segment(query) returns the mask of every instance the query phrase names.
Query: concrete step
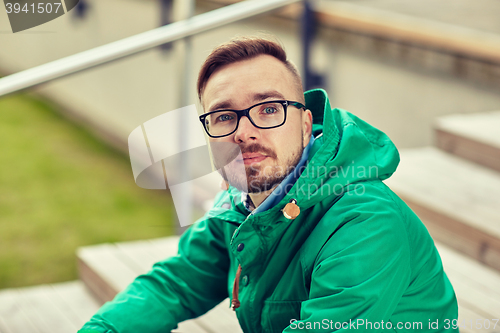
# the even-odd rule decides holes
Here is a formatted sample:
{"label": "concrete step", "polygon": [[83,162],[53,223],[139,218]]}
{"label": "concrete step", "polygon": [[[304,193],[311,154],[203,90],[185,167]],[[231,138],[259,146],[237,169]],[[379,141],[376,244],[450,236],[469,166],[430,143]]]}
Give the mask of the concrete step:
{"label": "concrete step", "polygon": [[[0,290],[0,333],[62,333],[75,332],[81,328],[102,305],[95,296],[81,280],[63,283],[22,288]],[[220,307],[229,307],[228,299],[217,308],[196,320],[186,321],[180,324],[172,333],[188,332],[192,333],[239,332],[231,329],[228,323],[214,325],[214,322],[219,322],[225,320],[234,324],[234,319],[227,315]],[[222,326],[227,329],[219,331],[213,329],[218,329]]]}
{"label": "concrete step", "polygon": [[[80,248],[77,253],[80,278],[88,287],[101,303],[112,300],[115,295],[133,281],[138,275],[143,274],[150,270],[153,264],[177,253],[178,236],[164,238],[111,244],[104,244]],[[235,333],[242,332],[235,314],[229,307],[229,299],[227,299],[201,317],[181,323],[175,332],[212,333]]]}
{"label": "concrete step", "polygon": [[[442,244],[437,244],[441,255],[447,275],[454,286],[460,304],[459,317],[462,324],[461,332],[495,332],[493,319],[500,318],[500,272],[499,272],[473,260]],[[167,254],[174,254],[177,243],[177,237],[152,240],[92,246],[80,249],[79,254],[80,261],[93,271],[93,275],[83,279],[88,281],[89,278],[101,280],[94,281],[93,285],[105,284],[111,288],[123,289],[128,282],[122,276],[127,273],[122,267],[128,267],[133,271],[142,266],[141,270],[148,269],[156,261],[163,259]],[[228,309],[228,299],[223,304],[198,319],[184,322],[179,325],[179,332],[198,332],[190,327],[186,329],[184,325],[190,325],[197,329],[203,329],[199,332],[241,332],[233,312]],[[471,320],[475,324],[477,319],[483,322],[490,320],[492,329],[476,329],[468,324]],[[496,332],[500,332],[500,323],[498,323]],[[129,275],[129,281],[133,280],[134,276]]]}
{"label": "concrete step", "polygon": [[474,162],[496,170],[500,172],[500,111],[495,111],[477,114],[465,114],[446,116],[438,119],[435,129],[436,140],[436,144],[439,148]]}
{"label": "concrete step", "polygon": [[[94,294],[80,281],[13,289],[0,290],[0,333],[57,333],[76,332],[98,309],[101,303],[94,298]],[[459,318],[460,332],[478,332],[487,333],[500,332],[500,324],[495,324],[495,319],[500,318],[500,272],[482,264],[442,244],[437,243],[446,273],[453,285],[459,302]],[[157,244],[169,246],[173,244],[172,239],[165,238],[151,241],[136,242],[115,244],[110,247],[96,246],[82,248],[83,258],[90,268],[101,267],[95,273],[108,283],[115,281],[115,286],[121,284],[120,280],[115,280],[114,267],[119,267],[116,262],[135,262],[137,266],[147,266],[147,262],[139,263],[145,260],[151,260],[155,253],[165,253],[158,251]],[[174,332],[205,333],[241,332],[233,313],[228,310],[228,299],[214,309],[198,319],[182,322]],[[98,254],[103,253],[109,263],[114,262],[110,259],[109,252],[115,252],[115,264],[110,266],[107,273],[99,263]],[[476,328],[478,321],[482,327]]]}
{"label": "concrete step", "polygon": [[401,150],[401,163],[394,175],[384,182],[404,200],[425,223],[433,238],[471,257],[496,269],[500,270],[500,174],[494,171],[445,152],[433,147]]}
{"label": "concrete step", "polygon": [[435,242],[440,254],[446,274],[451,282],[457,296],[459,307],[459,318],[458,323],[461,333],[472,332],[500,332],[500,323],[498,320],[500,317],[500,272],[474,260],[441,243]]}
{"label": "concrete step", "polygon": [[98,309],[100,305],[81,280],[63,283],[30,287],[0,290],[0,332],[5,333],[59,333],[76,332]]}

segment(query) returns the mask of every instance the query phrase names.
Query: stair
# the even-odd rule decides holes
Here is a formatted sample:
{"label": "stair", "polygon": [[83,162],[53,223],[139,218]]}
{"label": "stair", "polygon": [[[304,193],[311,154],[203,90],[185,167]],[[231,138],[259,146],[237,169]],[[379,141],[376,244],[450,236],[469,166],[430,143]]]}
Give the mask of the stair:
{"label": "stair", "polygon": [[[139,275],[147,272],[154,263],[175,254],[177,250],[178,237],[167,237],[167,238],[111,244],[104,244],[80,248],[77,255],[81,281],[76,281],[50,285],[45,285],[15,289],[0,290],[0,333],[60,333],[75,332],[83,326],[105,301],[109,301]],[[229,298],[201,317],[180,323],[177,329],[171,332],[179,333],[183,332],[196,333],[235,333],[242,332],[235,314],[230,308]]]}
{"label": "stair", "polygon": [[[102,302],[97,301],[95,295],[100,289],[91,290],[82,280],[57,284],[5,290],[0,291],[0,333],[59,333],[76,332],[98,309]],[[500,332],[500,323],[495,329],[493,319],[500,319],[500,272],[482,264],[440,243],[436,243],[442,259],[445,271],[453,285],[459,302],[459,315],[460,333],[476,332],[487,333]],[[81,272],[83,280],[98,279],[91,285],[108,285],[110,290],[120,285],[124,281],[119,275],[124,273],[123,267],[142,267],[141,273],[149,269],[149,265],[155,257],[159,260],[170,254],[164,250],[172,250],[177,241],[176,237],[151,240],[83,247],[79,252],[79,259],[93,274]],[[199,318],[181,323],[173,332],[206,333],[228,333],[241,332],[234,313],[229,310],[229,303],[227,299],[215,308]],[[483,323],[489,321],[491,325],[490,329],[477,329],[471,326],[478,320]],[[102,266],[100,258],[101,253],[108,264]]]}
{"label": "stair", "polygon": [[414,211],[424,222],[434,239],[450,246],[492,267],[500,270],[500,174],[491,170],[432,147],[421,148],[401,151],[401,162],[395,174],[385,183],[398,194]]}
{"label": "stair", "polygon": [[[498,330],[474,329],[468,323],[472,320],[475,326],[476,320],[485,321],[490,319],[492,329],[494,325],[493,319],[500,318],[500,272],[478,262],[454,250],[443,244],[437,243],[438,249],[442,258],[445,270],[454,287],[459,303],[459,322],[462,322],[461,332],[500,332],[500,322],[497,326]],[[88,282],[93,279],[92,285],[112,285],[122,289],[128,284],[127,279],[132,280],[135,276],[130,275],[125,278],[121,275],[128,274],[123,267],[128,267],[131,271],[136,270],[139,274],[147,271],[153,263],[175,253],[178,240],[177,236],[152,240],[100,245],[85,247],[78,252],[79,261],[94,272],[86,277],[84,271],[81,271],[81,280]],[[227,298],[225,301],[202,317],[181,323],[175,332],[199,332],[227,333],[242,332],[234,314],[229,308],[229,302]]]}
{"label": "stair", "polygon": [[[500,321],[495,328],[493,319],[500,319],[500,272],[478,262],[440,243],[435,242],[443,262],[444,269],[449,279],[453,286],[458,299],[460,332],[462,333],[473,332],[500,332]],[[476,321],[483,323],[490,321],[491,325],[488,329],[484,328],[475,328]]]}
{"label": "stair", "polygon": [[[500,307],[500,134],[500,112],[491,112],[482,114],[449,116],[438,120],[436,128],[436,147],[401,150],[401,162],[396,173],[385,182],[416,212],[426,225],[436,242],[446,273],[453,285],[459,302],[459,318],[460,332],[500,333]],[[111,244],[104,244],[80,248],[77,253],[80,281],[15,289],[0,290],[0,333],[55,333],[76,332],[98,309],[103,303],[110,300],[139,275],[147,272],[154,263],[175,254],[177,250],[178,236],[157,239]],[[229,300],[227,299],[201,317],[181,323],[174,332],[205,333],[236,333],[241,332],[236,316],[229,308]]]}
{"label": "stair", "polygon": [[[173,255],[177,254],[177,247],[179,238],[174,236],[165,238],[112,244],[104,244],[80,248],[77,254],[80,278],[89,288],[93,295],[103,303],[112,299],[118,292],[122,290],[139,275],[148,272],[154,263]],[[226,333],[235,333],[242,332],[235,314],[230,308],[229,298],[201,317],[181,323],[175,332]]]}
{"label": "stair", "polygon": [[75,281],[62,283],[14,289],[0,290],[0,333],[61,333],[76,332],[99,309],[100,305],[94,298],[82,281]]}
{"label": "stair", "polygon": [[434,239],[500,271],[500,172],[500,139],[498,134],[500,127],[500,112],[489,112],[482,114],[447,116],[438,120],[436,130],[436,141],[439,148],[431,147],[404,150],[400,151],[401,159],[400,165],[394,175],[385,181],[415,212],[423,220]]}
{"label": "stair", "polygon": [[458,115],[453,115],[440,118],[437,122],[435,130],[437,147],[448,152],[500,172],[500,111],[496,111],[487,113]]}

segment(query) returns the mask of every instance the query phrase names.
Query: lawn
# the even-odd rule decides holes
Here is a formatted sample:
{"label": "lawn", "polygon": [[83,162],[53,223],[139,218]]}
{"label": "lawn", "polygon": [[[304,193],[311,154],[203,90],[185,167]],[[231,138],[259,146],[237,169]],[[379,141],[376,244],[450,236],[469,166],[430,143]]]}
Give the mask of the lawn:
{"label": "lawn", "polygon": [[135,184],[128,157],[108,147],[83,129],[65,119],[45,101],[23,94],[0,98],[0,288],[14,287],[71,280],[77,279],[75,249],[83,245],[160,237],[173,234],[175,229],[173,204],[168,192],[141,189]]}

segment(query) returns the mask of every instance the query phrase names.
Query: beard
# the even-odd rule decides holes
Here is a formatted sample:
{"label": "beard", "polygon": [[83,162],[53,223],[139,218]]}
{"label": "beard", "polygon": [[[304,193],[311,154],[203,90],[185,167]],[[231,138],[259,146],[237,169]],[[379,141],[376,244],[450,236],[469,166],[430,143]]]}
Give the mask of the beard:
{"label": "beard", "polygon": [[229,184],[246,193],[261,193],[272,189],[280,183],[293,171],[300,160],[304,149],[300,143],[297,148],[288,158],[281,160],[274,151],[259,144],[252,144],[252,145],[241,147],[241,154],[246,153],[260,153],[264,155],[273,162],[271,165],[263,166],[259,163],[255,163],[251,165],[244,165],[240,154],[240,158],[233,159],[231,162],[227,163],[225,167],[219,169],[220,174]]}

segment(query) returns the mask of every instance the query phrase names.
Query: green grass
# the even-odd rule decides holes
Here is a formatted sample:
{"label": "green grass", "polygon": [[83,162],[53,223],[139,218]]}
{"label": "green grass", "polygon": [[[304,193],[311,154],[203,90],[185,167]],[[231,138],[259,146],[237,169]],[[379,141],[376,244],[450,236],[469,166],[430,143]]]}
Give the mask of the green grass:
{"label": "green grass", "polygon": [[171,198],[167,192],[141,189],[135,184],[128,157],[111,149],[81,128],[65,120],[46,102],[26,95],[16,95],[0,98],[0,288],[15,287],[77,279],[75,249],[83,245],[160,237],[173,234],[175,227],[172,221],[175,215]]}

